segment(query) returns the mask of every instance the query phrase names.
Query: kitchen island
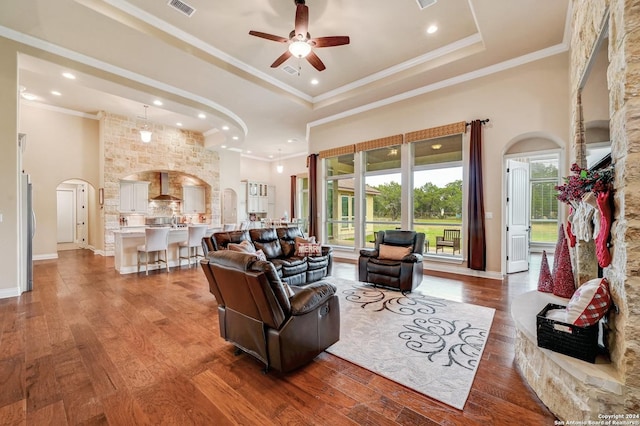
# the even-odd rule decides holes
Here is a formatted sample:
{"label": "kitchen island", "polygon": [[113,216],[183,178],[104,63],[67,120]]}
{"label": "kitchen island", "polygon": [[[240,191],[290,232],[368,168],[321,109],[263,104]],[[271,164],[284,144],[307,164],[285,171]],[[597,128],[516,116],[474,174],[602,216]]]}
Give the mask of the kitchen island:
{"label": "kitchen island", "polygon": [[[115,269],[121,274],[138,273],[137,260],[137,246],[145,244],[145,227],[136,227],[124,228],[114,231],[114,243]],[[186,266],[188,262],[184,259],[179,259],[180,254],[179,249],[179,243],[186,241],[188,238],[188,227],[173,227],[169,233],[168,256],[168,263],[169,267],[173,267],[180,266],[180,260],[182,260],[182,264]],[[208,227],[206,236],[210,236],[214,232],[221,229],[218,227]],[[149,270],[165,268],[164,264],[159,265],[149,263]],[[187,249],[183,247],[183,256],[187,255]]]}

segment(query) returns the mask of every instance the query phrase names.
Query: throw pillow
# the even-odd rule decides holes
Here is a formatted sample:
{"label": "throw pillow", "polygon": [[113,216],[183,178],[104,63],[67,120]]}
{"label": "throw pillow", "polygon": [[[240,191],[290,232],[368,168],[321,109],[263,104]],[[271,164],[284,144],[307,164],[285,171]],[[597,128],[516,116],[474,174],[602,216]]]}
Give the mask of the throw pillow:
{"label": "throw pillow", "polygon": [[388,245],[384,244],[380,244],[379,249],[379,253],[378,258],[384,260],[402,260],[406,256],[410,254],[412,247],[396,246]]}
{"label": "throw pillow", "polygon": [[611,299],[607,280],[603,278],[596,278],[585,283],[576,290],[567,305],[567,322],[579,326],[584,327],[596,324],[607,312],[611,303]]}
{"label": "throw pillow", "polygon": [[246,240],[243,241],[239,243],[230,243],[226,246],[229,250],[239,252],[252,254],[256,253],[256,251],[252,243]]}
{"label": "throw pillow", "polygon": [[305,244],[316,243],[316,239],[315,236],[312,236],[307,239],[300,237],[296,237],[294,238],[295,246],[295,251],[294,256],[299,257],[305,256],[300,254],[299,253],[299,248],[301,244]]}
{"label": "throw pillow", "polygon": [[259,260],[263,261],[267,261],[267,259],[265,254],[262,250],[259,250],[255,251],[255,254],[258,259]]}
{"label": "throw pillow", "polygon": [[309,256],[320,256],[322,253],[321,245],[317,243],[302,243],[297,246],[297,252],[296,256],[300,257]]}

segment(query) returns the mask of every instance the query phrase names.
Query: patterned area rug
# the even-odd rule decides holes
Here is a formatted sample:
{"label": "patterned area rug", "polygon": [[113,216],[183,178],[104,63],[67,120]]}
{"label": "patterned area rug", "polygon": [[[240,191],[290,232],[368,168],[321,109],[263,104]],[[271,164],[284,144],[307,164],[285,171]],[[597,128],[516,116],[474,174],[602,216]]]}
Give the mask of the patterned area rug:
{"label": "patterned area rug", "polygon": [[403,296],[401,292],[377,288],[363,283],[332,277],[326,280],[336,285],[340,299],[341,321],[341,332],[340,341],[328,348],[328,352],[412,389],[459,409],[463,408],[469,394],[488,336],[495,310],[491,308],[456,302],[430,296],[419,288]]}

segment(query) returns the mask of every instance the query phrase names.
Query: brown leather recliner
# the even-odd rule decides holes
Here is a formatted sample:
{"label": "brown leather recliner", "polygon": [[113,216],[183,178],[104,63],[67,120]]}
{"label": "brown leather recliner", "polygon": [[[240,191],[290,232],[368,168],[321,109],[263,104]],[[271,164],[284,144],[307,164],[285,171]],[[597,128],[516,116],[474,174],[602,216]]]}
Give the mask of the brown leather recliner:
{"label": "brown leather recliner", "polygon": [[220,335],[241,350],[254,356],[265,364],[265,370],[272,368],[282,372],[288,372],[309,362],[328,347],[339,340],[340,328],[339,302],[335,286],[322,280],[303,287],[290,287],[281,281],[272,263],[267,261],[259,261],[255,255],[223,250],[209,253],[208,257],[200,261],[211,291],[218,303]]}
{"label": "brown leather recliner", "polygon": [[[397,289],[401,291],[409,292],[416,288],[423,280],[423,253],[426,234],[413,231],[387,230],[388,231],[378,231],[374,249],[361,249],[360,252],[358,272],[360,281]],[[403,248],[408,248],[407,253],[396,254],[401,252]]]}

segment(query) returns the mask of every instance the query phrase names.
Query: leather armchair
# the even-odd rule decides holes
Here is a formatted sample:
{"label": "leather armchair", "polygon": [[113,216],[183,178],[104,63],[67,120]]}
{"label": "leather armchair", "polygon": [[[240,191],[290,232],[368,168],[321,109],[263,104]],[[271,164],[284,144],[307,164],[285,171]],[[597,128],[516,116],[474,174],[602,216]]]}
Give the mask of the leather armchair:
{"label": "leather armchair", "polygon": [[[425,238],[425,234],[412,231],[387,230],[377,232],[374,249],[361,249],[358,264],[358,276],[360,281],[392,288],[405,292],[409,292],[419,286],[423,278],[423,254]],[[408,248],[405,253],[401,253],[403,248]]]}
{"label": "leather armchair", "polygon": [[209,283],[210,292],[214,295],[218,303],[220,335],[241,350],[250,354],[265,364],[265,372],[271,367],[284,373],[293,370],[309,362],[328,347],[339,340],[340,328],[339,302],[335,286],[320,280],[303,287],[290,287],[281,281],[272,263],[258,260],[255,255],[225,250],[213,252],[200,262]]}

